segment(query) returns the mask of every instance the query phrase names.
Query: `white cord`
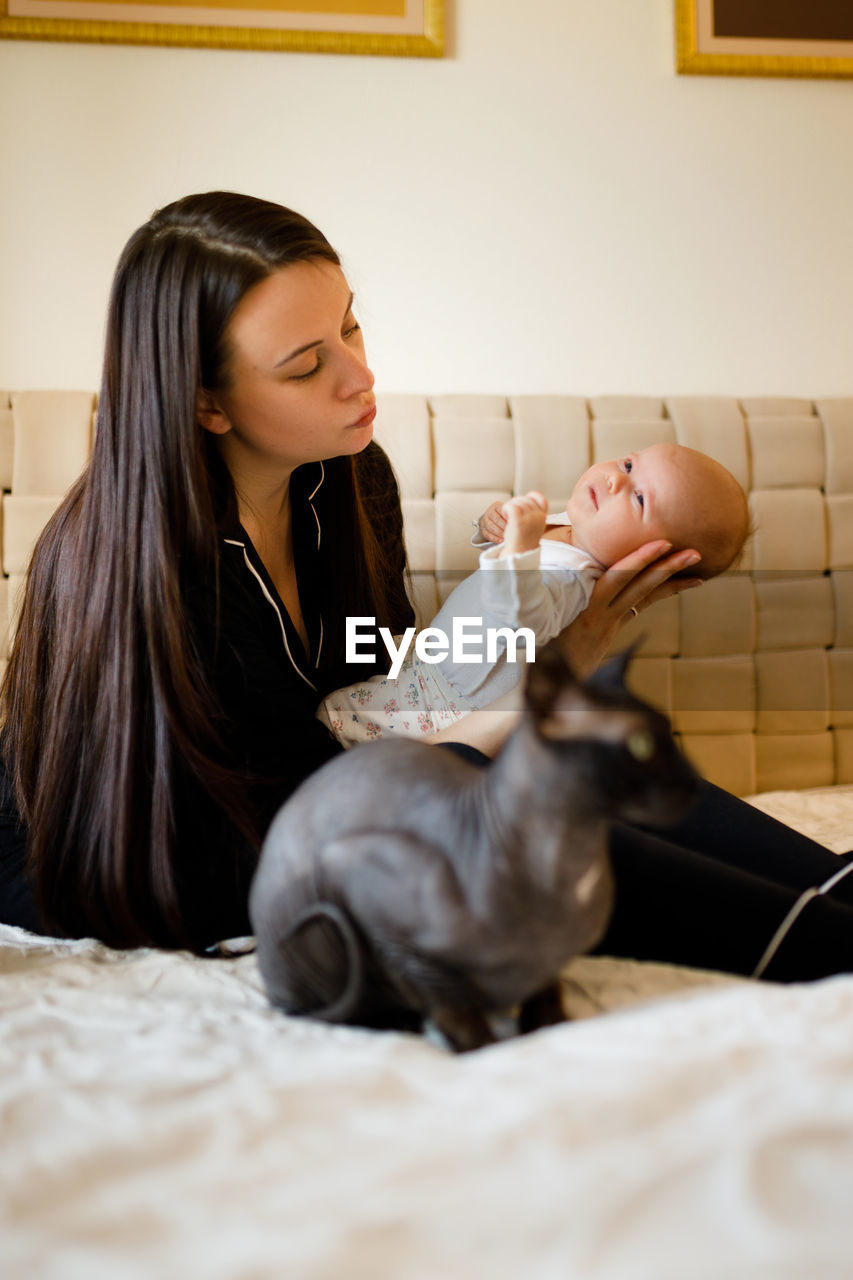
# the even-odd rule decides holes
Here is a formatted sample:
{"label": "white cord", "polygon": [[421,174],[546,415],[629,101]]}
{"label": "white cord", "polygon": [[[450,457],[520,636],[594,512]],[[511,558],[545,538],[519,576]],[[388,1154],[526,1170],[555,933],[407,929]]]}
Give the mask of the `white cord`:
{"label": "white cord", "polygon": [[760,978],[772,960],[794,923],[808,903],[816,897],[827,893],[847,875],[853,871],[853,859],[820,886],[807,889],[796,901],[773,936],[752,975],[753,979]]}

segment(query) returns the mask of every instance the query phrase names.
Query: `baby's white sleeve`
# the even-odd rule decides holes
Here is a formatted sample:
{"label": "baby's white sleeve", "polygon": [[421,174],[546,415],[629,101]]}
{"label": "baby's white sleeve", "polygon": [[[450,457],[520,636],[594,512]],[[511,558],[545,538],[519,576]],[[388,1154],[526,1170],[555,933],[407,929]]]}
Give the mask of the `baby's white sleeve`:
{"label": "baby's white sleeve", "polygon": [[494,546],[482,552],[480,559],[480,579],[484,613],[502,625],[531,628],[539,644],[545,643],[571,622],[586,607],[597,575],[591,570],[568,568],[540,568],[540,549],[500,558],[500,547]]}

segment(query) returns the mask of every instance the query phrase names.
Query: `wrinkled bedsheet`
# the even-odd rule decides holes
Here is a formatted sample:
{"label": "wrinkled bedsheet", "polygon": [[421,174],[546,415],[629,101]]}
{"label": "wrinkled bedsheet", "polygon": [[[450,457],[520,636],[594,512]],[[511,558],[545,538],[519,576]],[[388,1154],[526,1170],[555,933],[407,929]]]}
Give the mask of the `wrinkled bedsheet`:
{"label": "wrinkled bedsheet", "polygon": [[[288,1018],[267,1006],[253,957],[204,961],[184,953],[116,952],[90,941],[59,942],[0,927],[0,1275],[5,1280],[464,1280],[801,1280],[853,1277],[853,976],[788,988],[660,965],[581,957],[566,970],[565,987],[574,1022],[456,1059],[427,1038],[327,1026]],[[760,797],[758,804],[839,850],[853,846],[853,787]]]}

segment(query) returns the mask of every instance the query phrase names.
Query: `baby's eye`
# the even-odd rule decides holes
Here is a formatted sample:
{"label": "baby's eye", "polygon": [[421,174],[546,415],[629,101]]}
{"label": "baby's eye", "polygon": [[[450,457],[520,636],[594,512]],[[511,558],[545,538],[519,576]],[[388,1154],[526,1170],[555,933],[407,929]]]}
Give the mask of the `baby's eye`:
{"label": "baby's eye", "polygon": [[634,495],[641,509],[644,508],[644,496],[641,491],[637,491]]}
{"label": "baby's eye", "polygon": [[626,474],[630,474],[633,468],[633,464],[631,458],[624,459],[624,465]]}

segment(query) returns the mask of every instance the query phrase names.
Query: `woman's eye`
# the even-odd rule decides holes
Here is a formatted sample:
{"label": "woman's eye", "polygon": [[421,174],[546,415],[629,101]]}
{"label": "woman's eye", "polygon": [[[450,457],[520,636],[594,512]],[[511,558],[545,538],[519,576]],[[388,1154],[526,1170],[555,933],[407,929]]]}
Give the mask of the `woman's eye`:
{"label": "woman's eye", "polygon": [[305,373],[297,375],[291,375],[291,381],[305,382],[315,376],[320,370],[322,366],[322,362],[318,359],[317,364],[310,370]]}
{"label": "woman's eye", "polygon": [[359,323],[354,321],[353,324],[344,331],[343,336],[345,339],[349,338],[359,331],[361,327]]}

